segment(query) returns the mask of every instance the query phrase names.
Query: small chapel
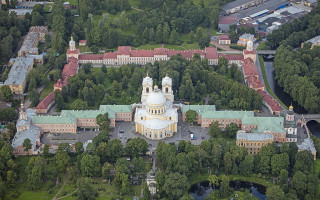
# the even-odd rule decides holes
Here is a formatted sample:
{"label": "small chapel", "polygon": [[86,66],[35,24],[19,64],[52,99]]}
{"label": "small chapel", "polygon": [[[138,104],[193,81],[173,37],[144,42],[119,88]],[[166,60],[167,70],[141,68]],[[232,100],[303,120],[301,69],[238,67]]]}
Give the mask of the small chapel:
{"label": "small chapel", "polygon": [[136,108],[135,116],[135,120],[136,132],[137,132],[151,140],[159,140],[167,137],[171,137],[177,130],[178,114],[177,109],[173,105],[174,97],[172,87],[172,79],[166,75],[162,80],[162,89],[158,88],[158,86],[153,84],[152,78],[147,75],[143,80],[143,89],[141,97],[141,106]]}

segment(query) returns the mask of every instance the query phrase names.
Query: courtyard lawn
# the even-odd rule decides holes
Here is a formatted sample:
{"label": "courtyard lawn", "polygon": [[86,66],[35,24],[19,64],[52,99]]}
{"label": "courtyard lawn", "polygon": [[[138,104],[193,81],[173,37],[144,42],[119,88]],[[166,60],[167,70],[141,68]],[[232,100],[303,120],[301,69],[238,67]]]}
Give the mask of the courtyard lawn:
{"label": "courtyard lawn", "polygon": [[56,83],[52,81],[48,84],[48,85],[44,87],[41,93],[40,98],[42,99],[46,97],[47,95],[53,91],[53,85]]}
{"label": "courtyard lawn", "polygon": [[257,50],[268,50],[269,49],[266,45],[267,42],[265,41],[261,43],[257,48]]}

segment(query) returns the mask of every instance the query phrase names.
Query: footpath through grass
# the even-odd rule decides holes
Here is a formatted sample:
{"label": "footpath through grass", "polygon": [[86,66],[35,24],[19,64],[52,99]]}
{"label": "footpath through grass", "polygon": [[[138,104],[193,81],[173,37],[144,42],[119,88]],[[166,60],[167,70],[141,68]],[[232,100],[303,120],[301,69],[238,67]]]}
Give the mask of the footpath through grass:
{"label": "footpath through grass", "polygon": [[276,95],[271,88],[268,81],[265,68],[264,63],[263,57],[259,55],[259,60],[263,76],[265,84],[265,86],[270,95],[274,97],[272,98],[275,98],[285,109],[289,109],[288,108]]}

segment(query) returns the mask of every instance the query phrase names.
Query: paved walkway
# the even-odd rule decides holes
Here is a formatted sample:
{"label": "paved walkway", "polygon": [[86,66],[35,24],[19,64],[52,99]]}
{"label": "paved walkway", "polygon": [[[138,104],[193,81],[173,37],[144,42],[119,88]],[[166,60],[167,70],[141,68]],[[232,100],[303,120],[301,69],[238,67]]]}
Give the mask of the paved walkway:
{"label": "paved walkway", "polygon": [[63,179],[63,186],[61,188],[56,194],[53,198],[52,200],[57,200],[57,197],[64,188],[66,184],[66,179],[67,175],[65,175]]}

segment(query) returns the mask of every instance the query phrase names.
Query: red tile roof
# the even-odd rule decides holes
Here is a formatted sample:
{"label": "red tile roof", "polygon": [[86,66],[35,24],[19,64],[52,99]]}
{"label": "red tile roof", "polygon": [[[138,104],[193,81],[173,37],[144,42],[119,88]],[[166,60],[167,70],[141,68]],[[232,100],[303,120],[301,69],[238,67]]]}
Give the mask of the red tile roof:
{"label": "red tile roof", "polygon": [[243,55],[237,54],[219,54],[219,57],[223,56],[224,57],[228,60],[229,60],[236,61],[234,60],[239,61],[243,61],[244,59]]}
{"label": "red tile roof", "polygon": [[69,83],[66,81],[62,81],[64,80],[60,79],[57,81],[58,82],[54,84],[54,88],[58,88],[62,89],[63,87],[64,86],[65,86]]}
{"label": "red tile roof", "polygon": [[[130,56],[133,57],[154,57],[155,53],[155,51],[153,50],[133,50],[130,52]],[[166,55],[167,55],[166,53],[164,54],[163,53],[163,51],[161,55]]]}
{"label": "red tile roof", "polygon": [[264,84],[259,80],[259,78],[253,75],[251,75],[246,78],[248,81],[248,83],[249,87],[250,87],[256,90],[262,89],[264,88]]}
{"label": "red tile roof", "polygon": [[246,63],[245,61],[245,64],[243,66],[243,70],[245,77],[252,75],[256,76],[260,75],[258,73],[257,66],[254,64],[250,62],[251,63]]}
{"label": "red tile roof", "polygon": [[131,50],[131,46],[120,46],[119,45],[117,54],[120,55],[130,55]]}
{"label": "red tile roof", "polygon": [[243,52],[243,54],[256,54],[256,51],[255,50],[251,51],[249,51],[246,49],[244,49]]}
{"label": "red tile roof", "polygon": [[69,49],[68,49],[66,54],[79,54],[80,52],[80,50],[78,49],[74,49],[76,50],[72,51]]}
{"label": "red tile roof", "polygon": [[206,47],[205,50],[206,54],[206,58],[211,59],[218,59],[218,57],[219,57],[217,52],[217,48],[213,47]]}
{"label": "red tile roof", "polygon": [[50,104],[54,101],[54,92],[52,92],[47,96],[37,105],[36,109],[47,109]]}
{"label": "red tile roof", "polygon": [[75,75],[78,71],[79,66],[78,63],[71,62],[65,65],[63,70],[62,73],[62,79],[65,80],[70,77]]}
{"label": "red tile roof", "polygon": [[227,35],[219,35],[219,40],[230,40],[229,36]]}
{"label": "red tile roof", "polygon": [[117,57],[117,53],[115,52],[107,52],[109,53],[105,53],[103,57],[105,59],[116,59]]}
{"label": "red tile roof", "polygon": [[100,54],[81,54],[83,55],[79,55],[79,60],[103,60],[104,55]]}
{"label": "red tile roof", "polygon": [[219,24],[232,24],[238,19],[236,17],[226,16],[222,16],[224,17],[220,17],[219,22]]}
{"label": "red tile roof", "polygon": [[88,42],[85,40],[79,40],[79,44],[82,43],[82,44],[86,44]]}
{"label": "red tile roof", "polygon": [[269,95],[264,91],[258,90],[257,92],[262,96],[264,101],[265,101],[265,103],[269,105],[273,111],[282,111],[282,110],[281,106],[277,103],[275,99]]}

